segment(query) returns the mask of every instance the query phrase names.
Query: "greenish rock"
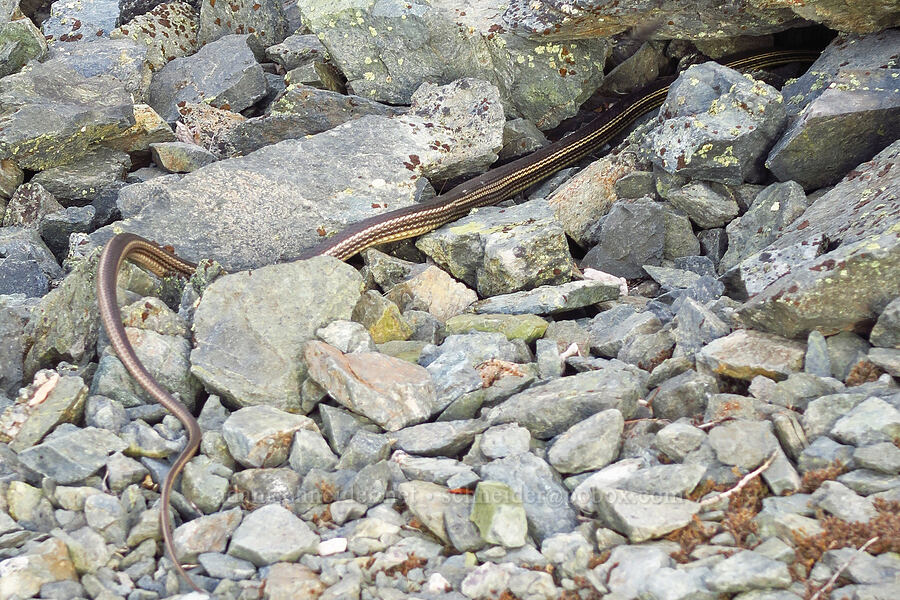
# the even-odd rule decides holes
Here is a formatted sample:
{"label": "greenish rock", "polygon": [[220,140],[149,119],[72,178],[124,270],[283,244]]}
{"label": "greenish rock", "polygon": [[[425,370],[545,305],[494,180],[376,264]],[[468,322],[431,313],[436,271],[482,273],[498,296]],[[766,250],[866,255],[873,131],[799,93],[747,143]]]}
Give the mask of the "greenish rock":
{"label": "greenish rock", "polygon": [[502,482],[494,481],[480,481],[475,488],[474,502],[470,515],[470,519],[478,528],[483,539],[490,544],[498,544],[508,548],[515,548],[523,546],[526,542],[527,537],[527,522],[525,510],[522,502],[511,488]]}
{"label": "greenish rock", "polygon": [[553,286],[542,286],[533,290],[523,291],[496,296],[473,303],[469,308],[474,312],[480,314],[500,313],[505,314],[552,314],[585,307],[602,302],[617,299],[620,294],[619,286],[593,280],[581,280]]}
{"label": "greenish rock", "polygon": [[547,321],[535,315],[479,314],[462,314],[448,319],[445,324],[445,328],[448,335],[466,333],[471,331],[494,332],[502,333],[509,339],[520,339],[530,343],[543,336],[549,324]]}
{"label": "greenish rock", "polygon": [[397,305],[373,290],[369,290],[362,295],[353,310],[350,318],[366,327],[375,344],[380,344],[390,341],[399,341],[408,340],[414,331],[403,317]]}
{"label": "greenish rock", "polygon": [[48,47],[43,35],[30,19],[26,18],[8,22],[0,26],[0,78],[10,75],[18,71],[31,60],[39,60],[46,55]]}
{"label": "greenish rock", "polygon": [[53,368],[62,360],[76,364],[84,364],[94,356],[100,328],[99,311],[96,300],[95,273],[100,253],[98,249],[75,267],[59,286],[44,296],[32,313],[23,333],[27,348],[24,361],[24,375],[28,380],[41,368]]}
{"label": "greenish rock", "polygon": [[13,158],[21,168],[39,171],[69,163],[86,153],[90,147],[123,132],[135,123],[132,99],[119,80],[107,75],[99,75],[87,78],[67,67],[37,63],[33,68],[0,79],[0,158]]}
{"label": "greenish rock", "polygon": [[410,340],[397,340],[390,341],[377,345],[378,351],[383,354],[408,361],[417,364],[424,348],[430,344],[424,341]]}

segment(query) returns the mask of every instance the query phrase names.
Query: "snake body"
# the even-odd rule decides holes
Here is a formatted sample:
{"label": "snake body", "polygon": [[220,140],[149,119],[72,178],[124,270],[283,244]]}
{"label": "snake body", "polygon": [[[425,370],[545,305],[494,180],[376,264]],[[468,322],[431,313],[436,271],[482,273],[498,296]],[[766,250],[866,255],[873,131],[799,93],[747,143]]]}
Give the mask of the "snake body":
{"label": "snake body", "polygon": [[[531,154],[467,181],[430,201],[374,216],[351,226],[302,254],[301,258],[328,255],[344,260],[371,246],[417,236],[464,216],[473,208],[494,204],[512,196],[561,169],[574,163],[600,148],[642,115],[661,105],[675,77],[665,77],[624,98],[614,106],[574,133]],[[179,573],[195,589],[200,591],[179,562],[175,554],[171,520],[168,509],[174,482],[200,445],[201,432],[197,421],[187,408],[156,381],[141,363],[127,337],[116,298],[117,277],[120,266],[127,259],[160,276],[191,276],[196,266],[136,234],[122,233],[111,238],[102,251],[96,277],[99,312],[111,345],[127,370],[153,398],[177,417],[186,428],[188,439],[186,446],[177,457],[161,486],[160,523],[165,547]],[[739,70],[760,69],[795,62],[813,62],[819,53],[802,50],[773,50],[734,59],[724,65]]]}

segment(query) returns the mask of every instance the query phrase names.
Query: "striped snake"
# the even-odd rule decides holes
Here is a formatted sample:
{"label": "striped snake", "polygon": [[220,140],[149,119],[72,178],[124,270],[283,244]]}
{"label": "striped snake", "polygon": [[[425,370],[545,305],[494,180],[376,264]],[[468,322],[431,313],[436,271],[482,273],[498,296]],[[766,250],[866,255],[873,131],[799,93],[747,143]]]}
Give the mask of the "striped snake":
{"label": "striped snake", "polygon": [[[531,154],[464,182],[430,201],[381,214],[356,223],[302,254],[301,258],[326,255],[345,260],[371,246],[421,235],[465,215],[473,208],[494,204],[510,197],[602,147],[640,116],[661,105],[675,76],[658,79],[642,89],[629,95],[576,132]],[[201,444],[201,431],[195,418],[187,408],[156,381],[139,360],[126,335],[116,297],[117,276],[120,266],[126,259],[160,276],[178,275],[188,277],[194,272],[196,265],[135,234],[122,233],[111,238],[102,251],[96,277],[99,312],[112,347],[127,370],[153,398],[177,417],[187,430],[188,442],[176,459],[161,486],[160,522],[165,547],[178,572],[195,589],[201,592],[176,558],[169,507],[174,481]],[[819,53],[803,50],[772,50],[728,61],[724,65],[739,70],[754,70],[796,62],[813,62]]]}

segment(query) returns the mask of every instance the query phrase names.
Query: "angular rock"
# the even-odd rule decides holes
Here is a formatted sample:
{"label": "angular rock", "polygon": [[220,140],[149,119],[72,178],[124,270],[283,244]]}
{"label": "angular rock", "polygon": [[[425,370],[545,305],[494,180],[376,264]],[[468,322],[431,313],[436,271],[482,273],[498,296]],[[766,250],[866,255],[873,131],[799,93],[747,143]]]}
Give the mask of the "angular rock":
{"label": "angular rock", "polygon": [[302,429],[317,431],[317,427],[310,418],[285,412],[269,406],[249,406],[233,412],[222,425],[222,434],[234,459],[245,467],[277,467],[287,459],[289,449],[295,433]]}
{"label": "angular rock", "polygon": [[739,214],[739,206],[730,189],[720,184],[709,182],[695,182],[684,186],[667,194],[667,198],[673,206],[682,211],[699,227],[706,229],[718,228],[726,225]]}
{"label": "angular rock", "polygon": [[203,2],[200,7],[200,25],[197,39],[201,45],[206,45],[230,34],[252,34],[258,38],[258,43],[265,48],[282,42],[289,35],[288,22],[281,2],[271,0],[227,2]]}
{"label": "angular rock", "polygon": [[482,481],[477,484],[470,519],[478,528],[484,541],[490,544],[498,544],[507,548],[515,548],[523,546],[526,542],[528,528],[525,511],[522,502],[508,485],[494,481]]}
{"label": "angular rock", "polygon": [[283,561],[294,561],[305,553],[313,553],[317,551],[320,537],[312,532],[306,524],[282,506],[275,504],[269,504],[254,511],[245,517],[234,533],[228,549],[229,555],[249,561],[259,567]]}
{"label": "angular rock", "polygon": [[30,19],[20,19],[6,22],[5,18],[0,28],[0,45],[3,49],[4,62],[0,68],[0,78],[10,75],[18,71],[31,60],[39,60],[45,56],[48,50],[47,43],[42,34]]}
{"label": "angular rock", "polygon": [[711,396],[718,393],[718,385],[714,377],[692,370],[688,370],[662,383],[657,389],[652,401],[653,413],[656,417],[673,421],[683,417],[692,417],[705,411]]}
{"label": "angular rock", "polygon": [[582,262],[582,268],[593,268],[617,276],[631,279],[643,276],[642,265],[658,265],[663,257],[665,241],[665,228],[664,205],[645,198],[632,201],[615,203],[603,221],[599,243],[586,254]]}
{"label": "angular rock", "polygon": [[744,550],[714,565],[710,574],[706,580],[707,586],[714,591],[722,593],[732,593],[748,591],[758,589],[787,588],[792,581],[788,568],[784,563],[764,556],[758,553]]}
{"label": "angular rock", "polygon": [[178,104],[184,102],[206,102],[218,107],[224,107],[237,112],[246,109],[265,96],[266,88],[264,74],[247,43],[247,36],[229,35],[208,44],[191,56],[172,60],[154,75],[149,91],[147,103],[166,120],[172,122],[179,118]]}
{"label": "angular rock", "polygon": [[758,375],[762,375],[777,380],[786,379],[790,374],[802,370],[805,348],[804,344],[769,334],[762,333],[751,330],[740,329],[725,337],[716,339],[705,347],[697,356],[697,361],[710,369],[713,373],[741,379],[749,380]]}
{"label": "angular rock", "polygon": [[617,457],[621,442],[620,437],[624,428],[624,420],[621,413],[616,408],[597,413],[574,425],[557,437],[547,454],[547,459],[559,473],[577,473],[603,468]]}
{"label": "angular rock", "polygon": [[[207,288],[195,313],[194,328],[197,347],[191,353],[191,372],[210,388],[240,406],[266,403],[281,409],[298,408],[299,402],[297,391],[308,370],[300,357],[303,343],[313,338],[317,329],[335,319],[348,319],[361,291],[362,282],[355,269],[332,258],[317,258],[227,275],[218,279]],[[318,290],[330,290],[324,297]]]}
{"label": "angular rock", "polygon": [[110,38],[115,39],[127,38],[147,47],[147,60],[157,72],[171,60],[195,53],[199,46],[197,36],[199,25],[199,15],[189,3],[181,2],[166,2],[158,5],[148,12],[136,16],[110,32]]}
{"label": "angular rock", "polygon": [[604,525],[627,536],[631,542],[635,543],[657,538],[688,524],[701,507],[698,503],[676,498],[657,496],[607,488],[596,488],[593,497],[598,517]]}
{"label": "angular rock", "polygon": [[82,430],[70,425],[70,428],[58,428],[52,436],[41,444],[26,449],[19,453],[20,461],[29,468],[62,484],[68,484],[80,481],[96,472],[106,464],[107,458],[110,454],[124,450],[127,444],[109,431],[89,427]]}
{"label": "angular rock", "polygon": [[419,238],[415,245],[452,275],[473,287],[484,297],[511,293],[544,285],[554,285],[567,282],[572,278],[574,266],[562,226],[553,218],[553,210],[545,200],[538,199],[508,208],[487,207]]}

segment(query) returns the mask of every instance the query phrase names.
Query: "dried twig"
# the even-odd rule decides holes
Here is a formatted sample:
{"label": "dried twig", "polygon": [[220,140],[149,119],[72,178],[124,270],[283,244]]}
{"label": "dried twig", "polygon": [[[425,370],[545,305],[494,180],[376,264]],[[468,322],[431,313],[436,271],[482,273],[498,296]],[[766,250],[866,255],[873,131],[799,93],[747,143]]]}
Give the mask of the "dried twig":
{"label": "dried twig", "polygon": [[724,422],[734,420],[734,417],[724,417],[696,425],[697,428],[702,430],[709,429]]}
{"label": "dried twig", "polygon": [[579,347],[576,343],[572,343],[568,348],[559,355],[560,359],[563,360],[573,356],[580,355]]}
{"label": "dried twig", "polygon": [[732,488],[707,499],[700,501],[700,506],[707,506],[718,502],[729,497],[743,488],[751,481],[762,473],[771,466],[777,456],[777,452],[773,452],[771,456],[762,464],[756,469],[747,474]]}
{"label": "dried twig", "polygon": [[855,559],[863,553],[866,549],[877,541],[880,537],[876,536],[866,542],[849,558],[838,568],[832,576],[809,600],[818,600],[825,593],[832,588],[842,573],[844,571],[850,566]]}

